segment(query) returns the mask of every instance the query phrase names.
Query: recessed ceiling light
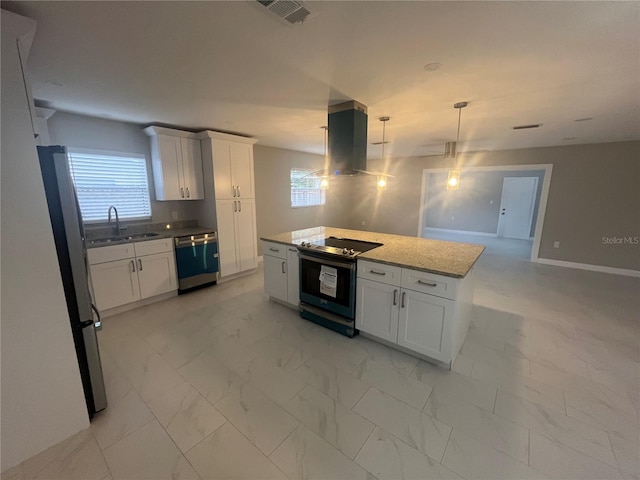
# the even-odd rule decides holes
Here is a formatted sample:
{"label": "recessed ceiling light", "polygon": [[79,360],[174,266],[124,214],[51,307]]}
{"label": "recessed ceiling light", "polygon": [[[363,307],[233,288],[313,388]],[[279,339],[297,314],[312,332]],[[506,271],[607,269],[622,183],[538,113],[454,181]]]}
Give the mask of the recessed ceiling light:
{"label": "recessed ceiling light", "polygon": [[535,124],[521,125],[512,127],[513,130],[532,129],[541,127],[544,124],[540,123],[539,124]]}
{"label": "recessed ceiling light", "polygon": [[435,62],[434,63],[430,63],[425,65],[424,68],[425,70],[430,72],[438,69],[441,67],[441,63]]}
{"label": "recessed ceiling light", "polygon": [[589,121],[593,120],[593,117],[585,117],[583,118],[579,118],[574,120],[574,122],[582,122]]}

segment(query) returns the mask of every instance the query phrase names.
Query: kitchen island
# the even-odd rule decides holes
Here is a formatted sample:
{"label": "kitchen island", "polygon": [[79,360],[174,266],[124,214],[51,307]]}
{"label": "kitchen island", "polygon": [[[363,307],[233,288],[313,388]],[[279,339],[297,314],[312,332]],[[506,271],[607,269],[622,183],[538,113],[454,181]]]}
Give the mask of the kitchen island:
{"label": "kitchen island", "polygon": [[321,226],[262,237],[265,263],[265,290],[272,299],[295,306],[299,303],[298,288],[300,275],[297,248],[302,243],[322,243],[328,236],[383,244],[356,256],[355,327],[361,334],[406,352],[450,368],[464,340],[470,322],[473,299],[473,266],[484,250],[485,246]]}

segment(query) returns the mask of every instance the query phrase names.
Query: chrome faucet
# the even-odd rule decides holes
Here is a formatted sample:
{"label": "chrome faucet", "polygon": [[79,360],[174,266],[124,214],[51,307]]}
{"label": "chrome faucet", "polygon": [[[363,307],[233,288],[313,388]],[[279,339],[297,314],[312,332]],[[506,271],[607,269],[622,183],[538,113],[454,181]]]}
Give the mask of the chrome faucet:
{"label": "chrome faucet", "polygon": [[113,209],[114,213],[115,211],[116,231],[117,235],[120,236],[122,233],[123,227],[121,227],[119,219],[118,212],[115,206],[113,206],[113,205],[109,207],[108,214],[108,223],[111,224],[111,210]]}

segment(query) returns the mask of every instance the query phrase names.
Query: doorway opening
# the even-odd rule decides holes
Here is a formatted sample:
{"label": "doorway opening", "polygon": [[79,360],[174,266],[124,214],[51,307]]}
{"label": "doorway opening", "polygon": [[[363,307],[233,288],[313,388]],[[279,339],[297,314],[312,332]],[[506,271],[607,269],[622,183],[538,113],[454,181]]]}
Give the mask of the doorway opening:
{"label": "doorway opening", "polygon": [[510,255],[537,261],[552,170],[552,164],[534,165],[508,165],[485,167],[470,167],[462,170],[459,190],[446,190],[447,169],[426,169],[423,172],[421,202],[418,229],[418,237],[486,244],[487,248],[501,250]]}

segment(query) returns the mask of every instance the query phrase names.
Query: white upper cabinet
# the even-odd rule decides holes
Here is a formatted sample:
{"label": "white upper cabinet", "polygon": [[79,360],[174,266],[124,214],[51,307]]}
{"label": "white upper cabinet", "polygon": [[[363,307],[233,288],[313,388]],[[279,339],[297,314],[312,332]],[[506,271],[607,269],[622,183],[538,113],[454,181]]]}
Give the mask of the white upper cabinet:
{"label": "white upper cabinet", "polygon": [[202,163],[202,157],[200,143],[193,133],[159,127],[150,126],[143,130],[151,137],[152,167],[157,200],[200,200],[204,198]]}
{"label": "white upper cabinet", "polygon": [[241,198],[255,198],[253,156],[253,144],[241,143],[213,138],[211,141],[213,156],[213,167],[215,183],[215,199]]}

